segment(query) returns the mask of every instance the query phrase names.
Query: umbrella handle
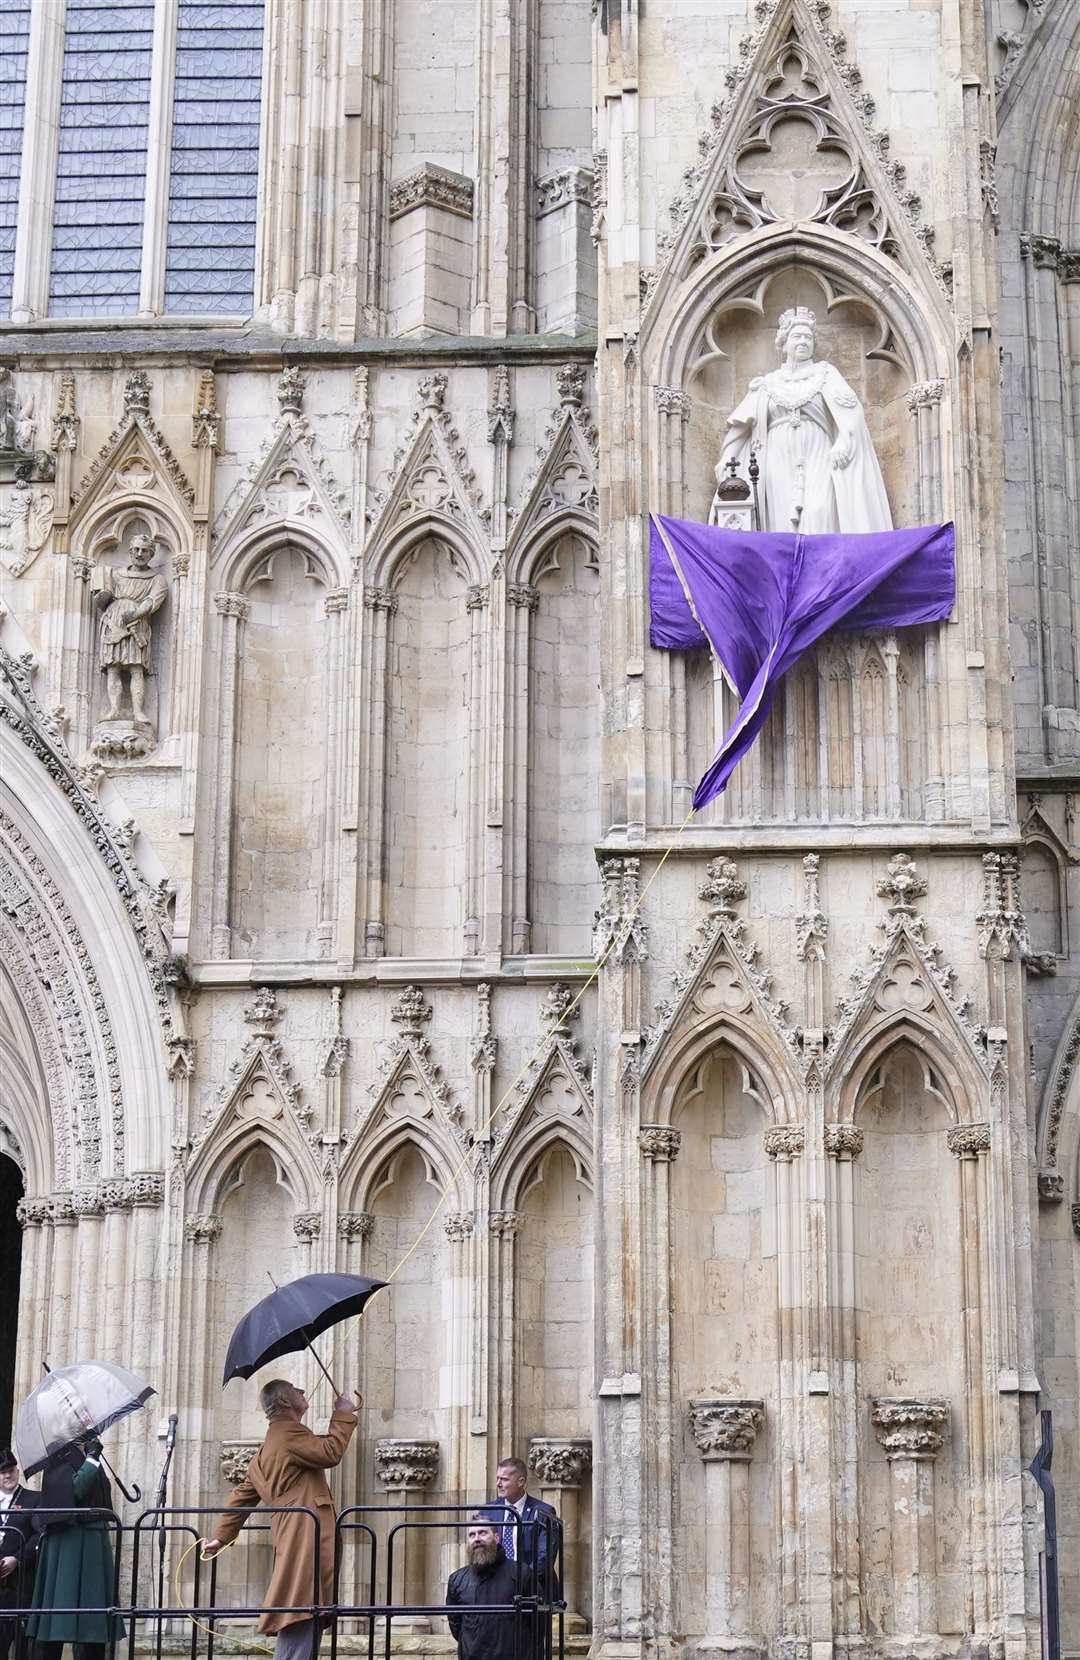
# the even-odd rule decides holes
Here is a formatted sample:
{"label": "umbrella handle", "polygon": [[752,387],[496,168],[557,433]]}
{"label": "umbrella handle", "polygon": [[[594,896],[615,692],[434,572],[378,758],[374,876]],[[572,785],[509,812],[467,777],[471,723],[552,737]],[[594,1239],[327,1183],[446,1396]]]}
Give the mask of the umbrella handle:
{"label": "umbrella handle", "polygon": [[130,1503],[139,1503],[142,1498],[142,1493],[137,1483],[133,1485],[132,1491],[128,1489],[113,1467],[109,1463],[102,1452],[100,1456],[100,1462],[109,1473],[126,1500]]}

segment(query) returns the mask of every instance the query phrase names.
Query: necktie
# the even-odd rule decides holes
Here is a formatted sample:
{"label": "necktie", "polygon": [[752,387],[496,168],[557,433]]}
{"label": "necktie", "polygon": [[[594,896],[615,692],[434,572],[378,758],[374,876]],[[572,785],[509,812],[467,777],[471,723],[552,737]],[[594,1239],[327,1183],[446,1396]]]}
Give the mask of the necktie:
{"label": "necktie", "polygon": [[508,1509],[507,1518],[503,1525],[501,1542],[504,1553],[509,1560],[514,1560],[516,1555],[515,1546],[515,1536],[516,1530],[513,1524],[515,1512]]}

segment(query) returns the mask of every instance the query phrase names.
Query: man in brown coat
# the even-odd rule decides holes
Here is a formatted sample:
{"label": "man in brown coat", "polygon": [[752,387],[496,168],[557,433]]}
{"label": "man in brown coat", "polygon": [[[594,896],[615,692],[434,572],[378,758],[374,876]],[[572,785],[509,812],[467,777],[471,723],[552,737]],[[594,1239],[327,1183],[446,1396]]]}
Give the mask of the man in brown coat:
{"label": "man in brown coat", "polygon": [[[320,1603],[332,1602],[335,1541],[335,1510],[324,1471],[338,1465],[356,1427],[361,1396],[337,1398],[327,1434],[320,1438],[301,1423],[310,1406],[304,1393],[284,1380],[272,1380],[260,1390],[260,1405],[269,1422],[264,1442],[251,1461],[245,1480],[233,1490],[228,1506],[217,1521],[214,1538],[202,1541],[204,1556],[212,1556],[234,1540],[247,1518],[245,1511],[258,1505],[306,1507],[316,1513],[319,1529]],[[315,1531],[309,1514],[280,1512],[271,1517],[274,1568],[257,1629],[276,1635],[275,1660],[308,1660],[319,1644],[314,1620],[303,1612],[282,1611],[315,1601]]]}

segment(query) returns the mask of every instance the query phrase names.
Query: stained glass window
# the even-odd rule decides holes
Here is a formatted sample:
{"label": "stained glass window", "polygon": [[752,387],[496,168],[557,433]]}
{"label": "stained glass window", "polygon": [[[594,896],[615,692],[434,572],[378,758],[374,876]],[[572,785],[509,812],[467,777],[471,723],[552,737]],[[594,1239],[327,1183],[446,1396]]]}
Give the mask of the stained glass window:
{"label": "stained glass window", "polygon": [[264,0],[233,0],[219,4],[179,0],[166,267],[165,311],[176,314],[249,314],[253,304],[261,78]]}
{"label": "stained glass window", "polygon": [[16,225],[24,111],[30,12],[29,0],[4,0],[0,7],[0,316],[9,316],[11,307]]}
{"label": "stained glass window", "polygon": [[51,316],[122,315],[137,311],[140,283],[154,9],[154,0],[126,0],[113,4],[81,0],[67,0],[49,306]]}

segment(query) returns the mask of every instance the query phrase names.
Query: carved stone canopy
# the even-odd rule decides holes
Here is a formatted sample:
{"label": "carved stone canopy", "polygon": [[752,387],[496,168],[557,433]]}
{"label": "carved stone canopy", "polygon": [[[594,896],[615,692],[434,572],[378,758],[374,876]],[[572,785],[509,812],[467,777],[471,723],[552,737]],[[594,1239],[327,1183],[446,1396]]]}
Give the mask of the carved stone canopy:
{"label": "carved stone canopy", "polygon": [[765,1410],[763,1401],[718,1397],[699,1397],[688,1402],[690,1426],[697,1448],[706,1462],[722,1459],[749,1460],[757,1433],[764,1420]]}
{"label": "carved stone canopy", "polygon": [[374,1452],[376,1476],[385,1488],[399,1490],[422,1489],[431,1485],[437,1472],[440,1448],[438,1442],[389,1439],[376,1440]]}
{"label": "carved stone canopy", "polygon": [[529,1467],[545,1485],[572,1488],[579,1488],[592,1466],[592,1443],[589,1437],[569,1438],[536,1437],[530,1440],[527,1460]]}
{"label": "carved stone canopy", "polygon": [[949,1403],[942,1398],[880,1397],[871,1400],[871,1416],[880,1441],[889,1459],[908,1458],[930,1459],[936,1456],[942,1445],[944,1428],[949,1417]]}

